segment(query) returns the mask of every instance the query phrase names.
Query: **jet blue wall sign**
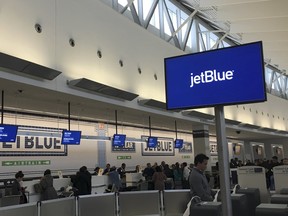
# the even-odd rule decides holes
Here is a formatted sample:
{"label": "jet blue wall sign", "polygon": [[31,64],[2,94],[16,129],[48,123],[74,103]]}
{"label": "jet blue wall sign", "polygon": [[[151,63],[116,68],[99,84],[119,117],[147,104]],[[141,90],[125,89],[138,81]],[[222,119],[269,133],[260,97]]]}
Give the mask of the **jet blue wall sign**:
{"label": "jet blue wall sign", "polygon": [[165,59],[166,99],[166,105],[168,110],[217,106],[218,105],[228,105],[245,103],[260,102],[266,101],[266,92],[264,74],[264,66],[262,46],[262,42],[256,42],[247,44],[231,47],[186,55],[167,58]]}

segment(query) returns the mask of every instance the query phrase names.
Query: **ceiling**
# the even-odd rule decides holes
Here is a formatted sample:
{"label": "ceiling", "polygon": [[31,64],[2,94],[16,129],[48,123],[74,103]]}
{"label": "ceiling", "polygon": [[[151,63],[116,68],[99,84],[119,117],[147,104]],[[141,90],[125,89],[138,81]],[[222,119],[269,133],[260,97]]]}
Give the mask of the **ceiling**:
{"label": "ceiling", "polygon": [[227,27],[227,32],[241,43],[246,43],[258,41],[263,41],[264,57],[265,61],[281,71],[287,74],[288,70],[288,0],[182,0],[179,2],[188,4],[198,9],[205,14],[214,24]]}

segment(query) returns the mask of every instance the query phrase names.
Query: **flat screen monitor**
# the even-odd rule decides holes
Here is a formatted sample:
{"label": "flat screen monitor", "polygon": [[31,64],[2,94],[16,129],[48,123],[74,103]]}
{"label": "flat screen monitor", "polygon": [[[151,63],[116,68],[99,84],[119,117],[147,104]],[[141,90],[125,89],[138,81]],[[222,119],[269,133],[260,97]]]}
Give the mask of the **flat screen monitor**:
{"label": "flat screen monitor", "polygon": [[16,140],[18,128],[18,126],[14,125],[0,124],[0,142],[15,142]]}
{"label": "flat screen monitor", "polygon": [[174,146],[176,148],[177,148],[181,149],[183,146],[183,139],[175,139]]}
{"label": "flat screen monitor", "polygon": [[81,131],[64,130],[63,129],[62,135],[61,144],[68,145],[78,145],[80,144],[81,136]]}
{"label": "flat screen monitor", "polygon": [[262,42],[256,42],[247,44],[196,53],[168,58],[164,60],[165,68],[166,109],[170,110],[177,109],[185,109],[205,107],[210,107],[220,105],[229,105],[245,103],[261,102],[266,101],[266,96],[264,62],[263,57]]}
{"label": "flat screen monitor", "polygon": [[122,134],[114,134],[113,137],[112,142],[112,146],[121,146],[121,147],[125,146],[126,135]]}
{"label": "flat screen monitor", "polygon": [[158,137],[148,137],[147,143],[147,147],[150,148],[156,148],[158,144]]}

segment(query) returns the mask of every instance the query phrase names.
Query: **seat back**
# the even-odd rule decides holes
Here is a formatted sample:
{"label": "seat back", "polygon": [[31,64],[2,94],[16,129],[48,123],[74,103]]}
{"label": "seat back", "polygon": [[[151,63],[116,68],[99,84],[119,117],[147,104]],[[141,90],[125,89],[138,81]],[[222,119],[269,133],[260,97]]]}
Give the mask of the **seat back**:
{"label": "seat back", "polygon": [[69,197],[65,198],[57,199],[52,200],[42,201],[40,206],[40,210],[41,216],[52,216],[50,215],[57,216],[75,216],[76,214],[76,202],[75,197]]}
{"label": "seat back", "polygon": [[120,216],[126,216],[145,215],[160,215],[161,207],[160,199],[160,195],[159,191],[155,190],[151,191],[142,191],[124,192],[120,192],[119,195],[119,210]]}
{"label": "seat back", "polygon": [[7,206],[16,205],[20,204],[20,196],[22,195],[10,195],[8,196],[2,196],[4,197],[0,198],[1,202],[0,200],[0,206],[2,207]]}
{"label": "seat back", "polygon": [[3,216],[13,216],[17,215],[26,216],[38,216],[37,204],[35,201],[34,203],[20,204],[22,205],[13,206],[9,206],[0,208],[0,215]]}
{"label": "seat back", "polygon": [[115,193],[105,193],[107,194],[103,194],[89,195],[79,196],[78,202],[79,212],[79,216],[84,216],[107,215],[111,216],[116,215],[117,210],[116,207],[116,202]]}
{"label": "seat back", "polygon": [[185,211],[187,207],[187,205],[190,200],[190,190],[165,190],[163,194],[165,216],[169,216],[171,215],[175,216],[177,215],[182,216]]}

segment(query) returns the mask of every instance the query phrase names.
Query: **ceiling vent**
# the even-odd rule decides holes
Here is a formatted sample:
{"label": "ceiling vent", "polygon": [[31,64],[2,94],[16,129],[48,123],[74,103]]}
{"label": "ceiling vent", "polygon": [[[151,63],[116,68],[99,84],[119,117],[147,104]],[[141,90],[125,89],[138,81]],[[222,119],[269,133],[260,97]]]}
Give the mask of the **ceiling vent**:
{"label": "ceiling vent", "polygon": [[19,58],[2,53],[0,53],[0,67],[4,69],[8,69],[8,72],[16,72],[20,74],[23,74],[49,80],[52,80],[56,78],[61,72],[56,70],[39,65]]}
{"label": "ceiling vent", "polygon": [[123,100],[126,100],[131,101],[135,99],[139,95],[125,91],[96,82],[85,78],[81,78],[81,79],[72,80],[68,82],[68,85],[71,87],[75,87],[82,90],[95,93],[102,95],[111,97]]}
{"label": "ceiling vent", "polygon": [[197,111],[183,111],[182,114],[186,116],[189,116],[197,118],[204,120],[212,121],[216,118],[214,117],[216,116],[208,114],[199,112]]}

